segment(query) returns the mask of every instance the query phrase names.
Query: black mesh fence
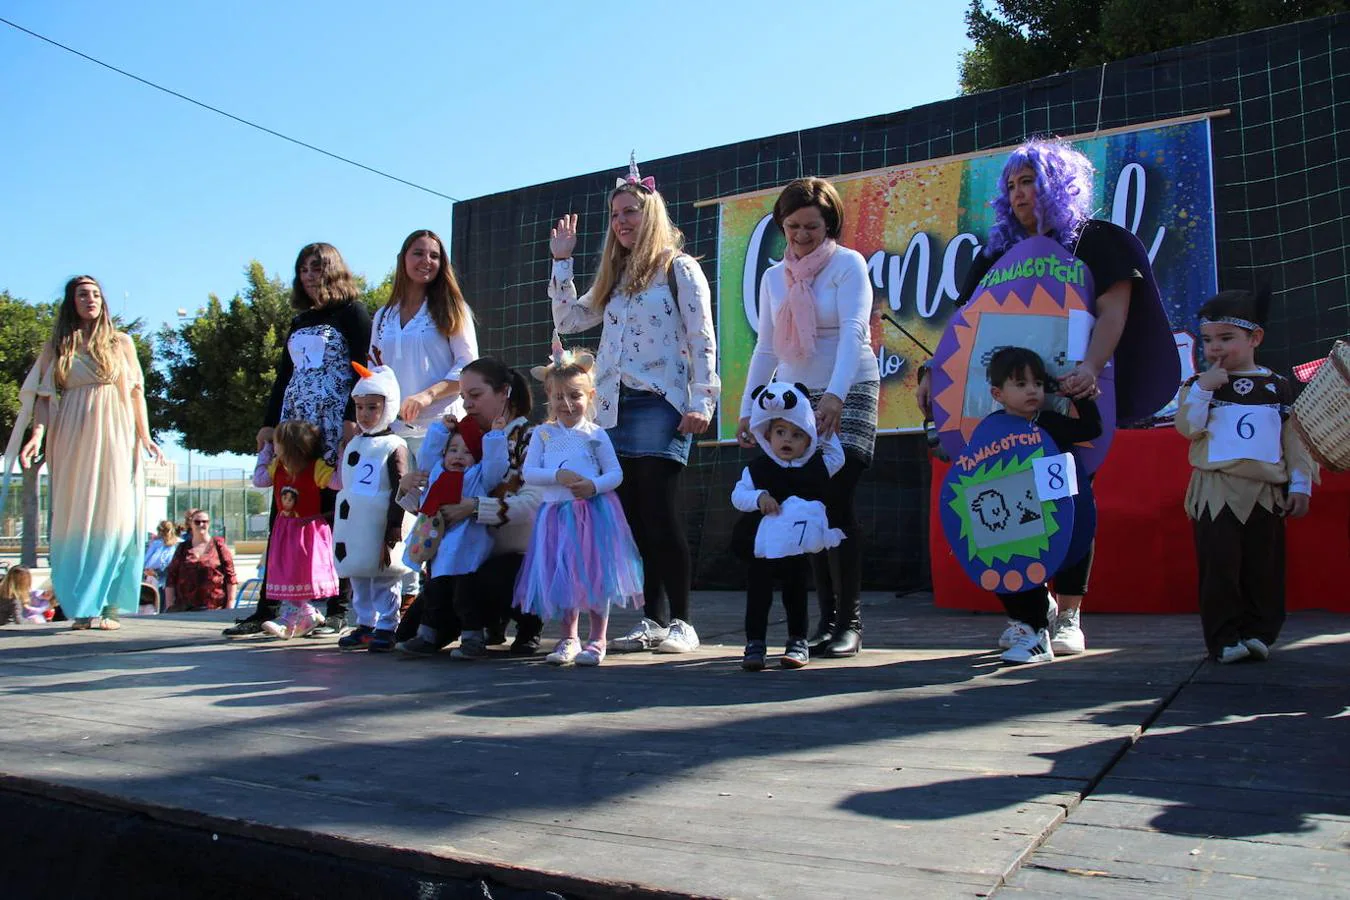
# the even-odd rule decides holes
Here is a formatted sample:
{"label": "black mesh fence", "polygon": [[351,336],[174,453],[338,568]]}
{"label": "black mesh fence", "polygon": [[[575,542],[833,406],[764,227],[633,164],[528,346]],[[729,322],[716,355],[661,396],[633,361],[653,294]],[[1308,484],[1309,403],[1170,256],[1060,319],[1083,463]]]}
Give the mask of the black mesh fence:
{"label": "black mesh fence", "polygon": [[[1345,214],[1350,165],[1350,13],[1213,41],[899,112],[641,163],[644,174],[654,175],[692,254],[701,257],[717,303],[718,208],[694,202],[772,187],[804,174],[832,176],[1018,144],[1032,134],[1077,134],[1226,109],[1231,113],[1211,120],[1220,288],[1271,284],[1276,301],[1260,359],[1286,374],[1292,365],[1325,355],[1333,339],[1350,331],[1350,223]],[[627,147],[619,147],[611,170],[460,202],[454,206],[452,256],[478,320],[481,349],[518,367],[538,364],[547,353],[552,325],[545,289],[549,273],[548,230],[563,212],[579,213],[578,284],[589,284],[607,223],[606,194],[626,167]],[[859,514],[867,530],[865,584],[869,589],[906,590],[927,585],[927,466],[922,438],[914,435],[886,435],[878,438],[876,460],[859,488]],[[748,456],[736,447],[696,448],[686,477],[685,498],[698,588],[738,587],[743,571],[725,551],[734,517],[728,494]]]}

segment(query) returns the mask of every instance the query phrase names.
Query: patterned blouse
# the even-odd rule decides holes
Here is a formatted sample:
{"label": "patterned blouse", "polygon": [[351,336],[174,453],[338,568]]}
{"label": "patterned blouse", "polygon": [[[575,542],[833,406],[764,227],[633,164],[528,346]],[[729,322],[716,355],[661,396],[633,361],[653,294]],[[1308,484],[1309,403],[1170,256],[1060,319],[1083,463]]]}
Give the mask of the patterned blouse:
{"label": "patterned blouse", "polygon": [[214,537],[200,558],[191,555],[191,541],[181,540],[165,575],[165,589],[172,588],[175,592],[175,602],[169,612],[225,608],[227,603],[226,588],[236,582],[233,557],[222,538]]}
{"label": "patterned blouse", "polygon": [[583,331],[604,323],[597,355],[597,395],[596,424],[605,429],[617,425],[619,385],[662,395],[679,413],[697,412],[711,419],[720,394],[720,380],[716,370],[716,346],[708,282],[699,263],[683,253],[674,260],[673,268],[678,290],[678,303],[672,294],[665,271],[659,272],[645,292],[630,296],[617,287],[602,310],[593,309],[591,293],[577,297],[572,259],[554,261],[548,290],[555,324],[560,334]]}
{"label": "patterned blouse", "polygon": [[366,363],[371,329],[369,314],[359,300],[347,303],[301,311],[292,321],[285,348],[280,358],[264,424],[273,427],[283,420],[296,419],[313,423],[319,428],[324,440],[324,459],[331,466],[335,466],[344,421],[355,421],[350,392],[357,379],[350,362]]}

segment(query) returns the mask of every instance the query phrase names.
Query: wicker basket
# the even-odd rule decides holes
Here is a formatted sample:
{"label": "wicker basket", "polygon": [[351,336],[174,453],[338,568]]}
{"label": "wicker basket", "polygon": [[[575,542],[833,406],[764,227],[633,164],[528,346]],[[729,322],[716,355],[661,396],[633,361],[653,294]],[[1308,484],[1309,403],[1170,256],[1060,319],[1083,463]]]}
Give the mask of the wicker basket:
{"label": "wicker basket", "polygon": [[1320,368],[1294,404],[1291,418],[1296,430],[1316,461],[1323,467],[1336,471],[1350,471],[1350,343],[1344,340],[1337,340],[1327,360]]}

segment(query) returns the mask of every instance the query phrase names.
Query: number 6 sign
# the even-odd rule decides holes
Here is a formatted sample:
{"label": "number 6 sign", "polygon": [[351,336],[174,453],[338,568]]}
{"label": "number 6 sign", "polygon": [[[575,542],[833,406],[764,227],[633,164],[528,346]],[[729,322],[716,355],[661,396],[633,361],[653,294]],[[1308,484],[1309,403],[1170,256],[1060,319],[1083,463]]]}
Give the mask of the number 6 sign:
{"label": "number 6 sign", "polygon": [[1207,426],[1209,434],[1209,461],[1215,463],[1237,459],[1249,459],[1275,463],[1281,459],[1281,438],[1282,422],[1278,409],[1270,405],[1229,404],[1211,408]]}

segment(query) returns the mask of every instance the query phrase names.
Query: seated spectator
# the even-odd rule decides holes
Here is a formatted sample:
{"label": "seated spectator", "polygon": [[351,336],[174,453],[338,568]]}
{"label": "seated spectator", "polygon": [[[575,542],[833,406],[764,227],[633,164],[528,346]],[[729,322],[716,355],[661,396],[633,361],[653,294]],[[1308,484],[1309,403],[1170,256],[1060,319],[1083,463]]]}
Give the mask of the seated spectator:
{"label": "seated spectator", "polygon": [[153,585],[162,591],[165,585],[165,574],[180,541],[175,524],[168,520],[163,520],[157,526],[155,535],[148,544],[143,565],[145,582]]}
{"label": "seated spectator", "polygon": [[233,607],[237,580],[232,555],[222,538],[210,536],[210,519],[208,513],[199,509],[188,510],[186,518],[189,529],[189,538],[178,544],[165,576],[164,593],[165,612],[176,612],[229,608]]}

